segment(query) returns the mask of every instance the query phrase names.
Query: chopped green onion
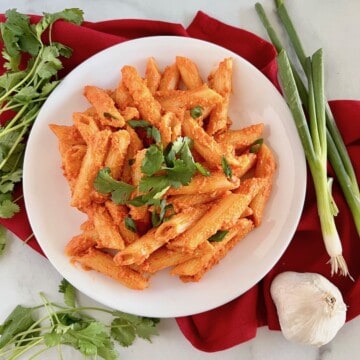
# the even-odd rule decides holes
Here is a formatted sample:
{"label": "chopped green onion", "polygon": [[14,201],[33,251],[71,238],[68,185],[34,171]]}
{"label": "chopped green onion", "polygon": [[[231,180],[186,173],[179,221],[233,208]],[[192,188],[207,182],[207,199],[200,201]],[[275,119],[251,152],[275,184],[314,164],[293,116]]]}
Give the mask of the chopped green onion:
{"label": "chopped green onion", "polygon": [[256,140],[250,145],[250,150],[249,148],[250,153],[256,153],[258,152],[260,148],[263,143],[263,138],[260,138]]}
{"label": "chopped green onion", "polygon": [[200,106],[196,106],[192,108],[191,107],[190,114],[193,119],[196,119],[200,117],[203,113],[203,108]]}
{"label": "chopped green onion", "polygon": [[227,161],[227,160],[225,156],[222,156],[221,163],[223,171],[227,178],[231,178],[232,176],[232,170],[230,166]]}
{"label": "chopped green onion", "polygon": [[229,231],[227,230],[218,230],[215,234],[208,238],[208,241],[211,242],[219,242],[223,240]]}

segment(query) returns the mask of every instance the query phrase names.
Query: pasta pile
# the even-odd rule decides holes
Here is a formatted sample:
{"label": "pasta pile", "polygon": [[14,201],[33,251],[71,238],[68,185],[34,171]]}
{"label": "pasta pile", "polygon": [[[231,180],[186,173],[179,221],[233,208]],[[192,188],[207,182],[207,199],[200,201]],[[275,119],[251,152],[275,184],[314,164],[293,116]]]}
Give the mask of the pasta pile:
{"label": "pasta pile", "polygon": [[262,222],[263,213],[271,191],[276,165],[272,151],[263,141],[264,124],[260,123],[239,129],[230,129],[231,123],[228,112],[232,88],[233,58],[224,58],[204,81],[201,77],[197,65],[189,58],[177,56],[174,62],[161,71],[154,58],[147,59],[145,77],[141,76],[135,67],[126,64],[121,70],[121,78],[116,89],[110,90],[88,85],[84,89],[84,94],[90,105],[86,111],[73,113],[73,126],[51,124],[50,128],[58,138],[63,173],[69,184],[71,195],[71,205],[87,215],[87,219],[81,226],[80,233],[68,241],[65,252],[72,262],[88,270],[94,270],[117,280],[128,288],[141,290],[148,287],[151,275],[165,268],[185,282],[198,281],[234,247],[237,243]]}

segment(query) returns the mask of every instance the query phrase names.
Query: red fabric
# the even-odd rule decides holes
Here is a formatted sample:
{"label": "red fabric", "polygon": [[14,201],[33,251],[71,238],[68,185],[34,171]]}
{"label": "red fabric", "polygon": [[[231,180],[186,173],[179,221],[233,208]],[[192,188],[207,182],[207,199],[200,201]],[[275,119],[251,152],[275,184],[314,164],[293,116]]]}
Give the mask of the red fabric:
{"label": "red fabric", "polygon": [[[185,337],[198,349],[210,352],[226,349],[255,337],[258,326],[267,325],[270,329],[279,330],[279,325],[276,310],[269,294],[269,287],[275,275],[285,270],[316,272],[328,277],[341,291],[348,307],[347,320],[354,318],[360,313],[360,263],[359,258],[360,242],[348,208],[335,180],[334,185],[334,196],[341,213],[336,220],[343,245],[345,258],[355,281],[339,276],[329,277],[328,257],[324,248],[317,213],[315,196],[312,182],[309,177],[304,210],[295,235],[290,245],[278,262],[265,278],[240,297],[220,307],[204,313],[177,319],[178,324]],[[59,21],[54,28],[54,40],[62,42],[74,49],[74,55],[69,59],[64,60],[65,67],[62,73],[64,75],[87,58],[101,50],[113,45],[133,38],[156,35],[168,35],[189,36],[209,41],[225,47],[237,53],[252,63],[259,69],[277,86],[277,70],[275,58],[276,53],[271,44],[251,33],[222,23],[199,12],[187,29],[178,24],[146,20],[117,20],[93,23],[85,22],[81,27]],[[332,109],[354,164],[358,178],[360,170],[360,101],[345,101],[331,101]],[[22,239],[26,239],[32,234],[24,209],[23,203],[19,203],[23,211],[10,220],[0,220],[4,225]],[[28,243],[37,251],[42,251],[33,237]],[[4,17],[0,17],[0,21],[4,21]],[[33,17],[35,22],[39,17]]]}

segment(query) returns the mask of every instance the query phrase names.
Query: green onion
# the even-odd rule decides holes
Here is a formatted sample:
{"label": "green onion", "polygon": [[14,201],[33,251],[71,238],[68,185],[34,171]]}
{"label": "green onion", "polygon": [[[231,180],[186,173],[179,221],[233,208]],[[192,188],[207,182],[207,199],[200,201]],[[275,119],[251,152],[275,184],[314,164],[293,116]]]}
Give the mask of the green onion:
{"label": "green onion", "polygon": [[260,148],[263,143],[263,138],[258,138],[260,139],[255,140],[250,146],[249,152],[252,153],[256,153],[258,152]]}
{"label": "green onion", "polygon": [[284,49],[278,54],[279,75],[284,95],[295,121],[314,183],[317,201],[317,205],[323,238],[326,249],[330,257],[331,271],[332,275],[339,272],[345,276],[349,275],[348,269],[345,261],[342,255],[342,249],[341,242],[336,227],[334,217],[336,213],[330,187],[331,182],[327,177],[327,145],[326,136],[325,105],[323,72],[323,59],[322,50],[320,49],[312,56],[311,60],[307,58],[307,72],[309,84],[309,106],[310,130],[307,122],[289,60]]}
{"label": "green onion", "polygon": [[[360,236],[360,194],[359,187],[353,167],[345,145],[338,129],[333,115],[327,101],[326,100],[325,107],[326,124],[327,132],[328,154],[328,159],[331,164],[351,212],[358,233]],[[306,57],[305,52],[299,37],[296,31],[293,23],[288,13],[283,0],[276,0],[276,9],[280,19],[288,35],[297,57],[304,71],[306,72]],[[257,3],[255,6],[257,12],[269,36],[271,41],[279,53],[284,48],[269,21],[261,4]],[[294,65],[290,62],[293,73],[300,96],[305,110],[309,111],[308,98],[308,93],[305,86],[300,77]]]}
{"label": "green onion", "polygon": [[193,119],[197,119],[199,117],[203,114],[203,108],[200,106],[196,106],[190,109],[190,114]]}
{"label": "green onion", "polygon": [[230,230],[218,230],[215,234],[209,237],[208,240],[210,242],[221,242],[225,237],[229,231]]}
{"label": "green onion", "polygon": [[[323,71],[323,64],[319,65],[317,59],[315,65],[307,58],[302,44],[288,13],[283,0],[275,0],[277,13],[289,37],[292,46],[306,76],[308,89],[306,87],[301,77],[295,67],[286,56],[287,76],[291,72],[298,98],[298,106],[303,108],[309,115],[309,129],[306,121],[304,124],[305,127],[299,132],[307,159],[310,151],[311,155],[310,139],[316,156],[321,150],[324,154],[323,146],[327,146],[327,158],[331,164],[335,174],[351,212],[358,233],[360,236],[360,195],[359,188],[355,173],[350,158],[327,101],[324,94],[324,83],[323,73],[321,79],[316,79],[310,74],[315,71],[310,69],[314,66],[320,66],[319,70]],[[261,4],[257,3],[255,7],[260,19],[264,26],[271,41],[279,53],[285,50],[274,29],[271,25]],[[329,241],[325,241],[326,248],[330,256],[335,253],[341,253],[341,243],[336,240],[330,241],[333,245],[328,248]],[[337,210],[336,205],[331,195],[331,190],[332,178],[326,184],[329,194],[329,202],[333,215],[337,215]],[[333,272],[337,272],[339,268],[343,274],[347,273],[345,261],[341,259],[332,265]],[[316,97],[318,102],[324,103],[324,107],[321,107],[316,110]],[[322,204],[318,202],[318,212],[322,212]],[[326,127],[323,127],[323,119],[324,115]],[[323,232],[324,239],[329,236]],[[322,62],[322,54],[314,57],[320,57]],[[302,112],[300,108],[295,113]],[[321,99],[317,98],[320,94]]]}

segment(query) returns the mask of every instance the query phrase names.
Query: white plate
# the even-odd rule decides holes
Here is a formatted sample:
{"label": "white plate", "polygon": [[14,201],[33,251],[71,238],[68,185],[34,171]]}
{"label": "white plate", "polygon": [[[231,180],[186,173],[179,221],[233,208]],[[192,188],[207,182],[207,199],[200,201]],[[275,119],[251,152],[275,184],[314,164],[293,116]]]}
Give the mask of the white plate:
{"label": "white plate", "polygon": [[[145,316],[168,317],[185,316],[215,308],[241,295],[263,278],[283,254],[293,235],[300,217],[304,201],[306,182],[306,170],[304,156],[294,123],[286,104],[276,89],[256,68],[235,54],[219,46],[195,39],[179,37],[149,37],[126,42],[104,50],[81,64],[66,77],[45,103],[32,129],[27,145],[24,167],[24,192],[26,208],[33,231],[46,256],[56,269],[78,289],[92,298],[112,308]],[[259,122],[266,123],[265,139],[275,153],[278,166],[273,192],[267,207],[263,224],[240,243],[198,283],[185,283],[163,271],[152,278],[149,288],[143,291],[130,290],[110,279],[92,271],[83,271],[69,262],[69,258],[64,255],[64,246],[74,235],[79,233],[79,226],[84,219],[83,215],[71,206],[68,186],[62,174],[57,140],[48,127],[49,123],[72,124],[72,112],[85,110],[89,105],[82,95],[84,85],[90,84],[105,88],[115,88],[119,79],[121,66],[128,64],[134,65],[143,74],[147,57],[154,56],[160,67],[173,63],[176,55],[187,56],[196,62],[204,79],[215,65],[224,58],[230,56],[234,58],[233,95],[231,101],[230,115],[236,128]]]}

